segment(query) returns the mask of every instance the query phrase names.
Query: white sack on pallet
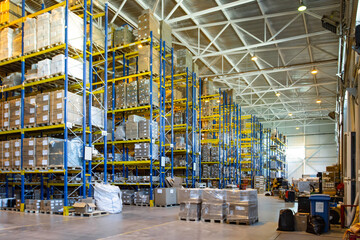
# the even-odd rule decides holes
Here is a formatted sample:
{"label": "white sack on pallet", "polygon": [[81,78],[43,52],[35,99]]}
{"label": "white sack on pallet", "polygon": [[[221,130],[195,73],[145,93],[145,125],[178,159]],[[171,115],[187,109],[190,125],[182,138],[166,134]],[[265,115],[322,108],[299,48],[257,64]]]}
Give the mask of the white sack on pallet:
{"label": "white sack on pallet", "polygon": [[110,185],[111,184],[96,183],[94,187],[94,196],[96,203],[97,209],[102,211],[106,211],[110,213],[121,213],[122,211],[122,199],[121,192],[119,187]]}

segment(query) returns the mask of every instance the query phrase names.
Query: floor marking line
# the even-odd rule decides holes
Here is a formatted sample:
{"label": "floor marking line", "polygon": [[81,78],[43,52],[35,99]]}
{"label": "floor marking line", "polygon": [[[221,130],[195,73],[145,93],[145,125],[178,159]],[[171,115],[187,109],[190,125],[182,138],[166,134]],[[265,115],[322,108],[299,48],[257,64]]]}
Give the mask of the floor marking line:
{"label": "floor marking line", "polygon": [[108,239],[124,235],[130,234],[132,233],[141,231],[157,227],[162,226],[175,222],[178,222],[176,221],[170,221],[172,222],[168,222],[152,226],[139,229],[123,233],[117,234],[118,235],[109,236],[104,238],[100,238],[97,240],[101,240]]}

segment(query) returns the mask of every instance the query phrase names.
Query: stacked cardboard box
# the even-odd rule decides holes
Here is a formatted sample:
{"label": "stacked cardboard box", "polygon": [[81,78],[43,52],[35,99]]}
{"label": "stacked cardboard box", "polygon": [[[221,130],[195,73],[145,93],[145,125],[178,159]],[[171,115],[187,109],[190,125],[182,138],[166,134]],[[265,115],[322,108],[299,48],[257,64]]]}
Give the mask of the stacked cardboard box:
{"label": "stacked cardboard box", "polygon": [[174,133],[175,149],[178,150],[182,150],[186,149],[186,147],[185,134],[180,133],[176,133],[175,135]]}
{"label": "stacked cardboard box", "polygon": [[127,96],[126,100],[127,108],[136,107],[137,107],[138,103],[138,96],[137,85],[137,81],[133,81],[127,84],[126,85],[126,90]]}
{"label": "stacked cardboard box", "polygon": [[158,188],[154,190],[155,205],[158,206],[164,206],[173,205],[177,203],[177,199],[176,188]]}
{"label": "stacked cardboard box", "polygon": [[36,159],[36,166],[39,167],[47,167],[49,163],[48,154],[49,156],[49,141],[48,137],[44,137],[42,138],[36,138],[36,155],[35,153]]}
{"label": "stacked cardboard box", "polygon": [[51,74],[51,62],[53,62],[49,59],[45,59],[38,62],[37,75],[38,78],[49,77]]}
{"label": "stacked cardboard box", "polygon": [[128,205],[133,205],[134,203],[134,190],[124,190],[120,191],[122,192],[122,200],[123,204]]}
{"label": "stacked cardboard box", "polygon": [[160,24],[150,9],[145,9],[147,10],[143,10],[142,14],[138,17],[138,39],[145,39],[150,37],[150,32],[152,32],[153,37],[157,39],[160,39]]}
{"label": "stacked cardboard box", "polygon": [[58,212],[62,211],[63,207],[63,199],[52,199],[50,200],[41,200],[40,206],[40,210],[48,212]]}
{"label": "stacked cardboard box", "polygon": [[134,197],[134,201],[135,205],[149,205],[150,201],[150,189],[142,189],[144,190],[140,190],[136,192],[135,191]]}
{"label": "stacked cardboard box", "polygon": [[21,168],[21,140],[19,139],[12,139],[14,140],[10,140],[11,158],[12,163],[13,167],[13,168],[17,169]]}
{"label": "stacked cardboard box", "polygon": [[170,49],[172,46],[172,30],[171,26],[164,21],[160,21],[160,36],[163,42],[164,40],[167,47],[168,46]]}
{"label": "stacked cardboard box", "polygon": [[212,145],[210,144],[204,144],[203,146],[202,144],[201,150],[202,162],[210,162],[211,160],[211,153]]}
{"label": "stacked cardboard box", "polygon": [[36,139],[34,138],[24,138],[23,141],[23,167],[26,168],[32,168],[36,166]]}
{"label": "stacked cardboard box", "polygon": [[27,127],[35,127],[36,125],[36,96],[28,96],[30,97],[25,97],[24,102],[24,126]]}
{"label": "stacked cardboard box", "polygon": [[21,117],[20,119],[21,111],[21,100],[19,99],[12,99],[14,100],[10,100],[10,129],[16,129],[20,128],[21,124]]}
{"label": "stacked cardboard box", "polygon": [[202,107],[201,112],[203,116],[209,116],[213,115],[214,101],[210,100],[206,101],[205,101],[202,103]]}
{"label": "stacked cardboard box", "polygon": [[[96,49],[105,49],[105,32],[97,26],[94,23],[93,26],[92,33],[92,37],[93,45],[94,45]],[[91,26],[87,25],[87,38],[89,42],[90,35],[89,31]]]}
{"label": "stacked cardboard box", "polygon": [[[150,79],[139,79],[138,82],[138,97],[139,105],[141,106],[146,105],[150,105]],[[159,92],[158,85],[157,83],[153,81],[152,86],[152,95],[153,99],[152,100],[153,106],[159,107]]]}
{"label": "stacked cardboard box", "polygon": [[38,49],[40,49],[46,47],[50,45],[50,34],[51,30],[50,29],[50,15],[52,15],[48,12],[42,14],[37,17],[36,27],[37,50]]}
{"label": "stacked cardboard box", "polygon": [[48,125],[50,121],[50,93],[44,93],[36,95],[36,106],[37,104],[36,113],[36,124],[39,126],[44,125]]}
{"label": "stacked cardboard box", "polygon": [[116,109],[122,109],[127,107],[127,94],[126,90],[127,90],[125,82],[121,82],[116,85],[115,86],[115,94],[116,96],[115,101],[115,105]]}
{"label": "stacked cardboard box", "polygon": [[[53,10],[52,11],[50,19],[51,35],[51,44],[65,43],[65,7],[61,7]],[[83,22],[81,18],[75,14],[69,11],[68,34],[68,42],[71,47],[79,50],[83,50],[83,32],[84,34]]]}
{"label": "stacked cardboard box", "polygon": [[[69,57],[68,60],[68,75],[81,80],[83,79],[83,63],[75,59]],[[58,74],[64,74],[65,72],[65,56],[64,54],[60,54],[55,56],[54,56],[51,61],[51,75]],[[88,75],[88,70],[87,73]]]}
{"label": "stacked cardboard box", "polygon": [[13,49],[12,56],[20,56],[22,51],[22,33],[21,29],[15,29],[13,35]]}
{"label": "stacked cardboard box", "polygon": [[192,62],[192,56],[191,52],[187,49],[180,49],[176,51],[177,60],[176,71],[178,73],[182,73],[186,72],[186,69],[188,69],[188,73],[191,74],[193,60]]}
{"label": "stacked cardboard box", "polygon": [[182,167],[186,166],[186,157],[183,155],[177,155],[175,156],[174,157],[174,167]]}
{"label": "stacked cardboard box", "polygon": [[138,122],[138,133],[139,131],[138,137],[141,139],[149,139],[150,137],[150,122],[152,122],[152,139],[157,139],[158,137],[158,124],[157,122],[153,120],[151,121],[148,119],[144,120],[142,120]]}
{"label": "stacked cardboard box", "polygon": [[34,210],[36,211],[40,210],[40,205],[42,200],[30,199],[26,199],[25,201],[25,205],[27,210]]}
{"label": "stacked cardboard box", "polygon": [[201,216],[202,189],[195,188],[191,189],[179,188],[178,190],[177,188],[178,194],[178,203],[180,203],[180,208],[179,217],[180,219],[191,220],[199,220]]}
{"label": "stacked cardboard box", "polygon": [[[143,143],[136,143],[134,146],[134,150],[135,154],[134,157],[140,159],[150,159],[151,155],[153,159],[157,159],[158,157],[158,146],[157,144]],[[152,154],[150,154],[150,145],[152,145]]]}
{"label": "stacked cardboard box", "polygon": [[124,27],[120,27],[116,29],[115,29],[114,33],[114,37],[113,41],[115,46],[118,45],[125,45],[134,42],[134,36],[131,28],[127,26],[122,26]]}
{"label": "stacked cardboard box", "polygon": [[13,38],[14,30],[10,28],[6,28],[0,31],[0,40],[1,38],[0,45],[0,60],[2,60],[11,57],[13,53]]}
{"label": "stacked cardboard box", "polygon": [[36,50],[37,49],[36,32],[36,19],[34,18],[27,18],[24,24],[24,53],[30,53]]}
{"label": "stacked cardboard box", "polygon": [[22,7],[17,5],[16,2],[17,1],[9,0],[5,0],[0,2],[0,24],[4,24],[12,22],[16,20],[22,16]]}
{"label": "stacked cardboard box", "polygon": [[223,220],[226,218],[228,209],[228,205],[226,202],[226,192],[220,189],[204,189],[202,193],[202,201],[201,216],[202,220]]}
{"label": "stacked cardboard box", "polygon": [[11,146],[10,141],[4,141],[2,142],[3,156],[3,167],[6,168],[12,168],[13,166],[13,164],[11,160]]}
{"label": "stacked cardboard box", "polygon": [[[141,72],[149,72],[150,70],[150,56],[151,58],[150,51],[150,45],[146,45],[139,48],[138,65],[138,71]],[[159,75],[160,69],[160,57],[159,52],[155,50],[155,52],[153,49],[152,62],[152,70],[153,74],[158,75]]]}
{"label": "stacked cardboard box", "polygon": [[235,190],[225,190],[227,191],[226,195],[226,199],[229,204],[229,211],[227,216],[227,220],[231,222],[234,221],[244,221],[251,224],[258,220],[258,212],[257,195],[257,191],[252,189],[246,190]]}
{"label": "stacked cardboard box", "polygon": [[[64,123],[64,117],[65,111],[64,106],[64,102],[65,90],[59,90],[57,91],[51,92],[50,97],[50,124],[59,124]],[[67,94],[68,105],[67,103],[67,122],[77,125],[81,125],[82,121],[83,111],[82,96],[69,92]]]}
{"label": "stacked cardboard box", "polygon": [[255,176],[255,181],[254,188],[257,189],[258,193],[264,193],[265,189],[265,180],[264,176]]}

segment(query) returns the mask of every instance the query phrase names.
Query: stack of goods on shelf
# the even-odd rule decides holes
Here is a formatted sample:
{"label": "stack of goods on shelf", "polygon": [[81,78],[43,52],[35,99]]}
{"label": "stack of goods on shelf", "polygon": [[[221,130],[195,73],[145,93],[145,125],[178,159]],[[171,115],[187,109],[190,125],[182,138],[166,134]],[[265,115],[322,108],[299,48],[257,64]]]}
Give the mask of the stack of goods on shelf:
{"label": "stack of goods on shelf", "polygon": [[167,46],[171,48],[172,46],[172,29],[170,25],[165,22],[167,21],[160,21],[160,36],[163,42],[164,40],[166,45]]}
{"label": "stack of goods on shelf", "polygon": [[256,190],[252,190],[227,190],[226,196],[226,200],[229,204],[229,211],[227,217],[227,222],[229,223],[233,222],[240,223],[244,223],[251,224],[258,221],[258,211],[257,192]]}
{"label": "stack of goods on shelf", "polygon": [[27,199],[25,200],[25,204],[26,210],[28,210],[39,211],[41,207],[40,205],[42,201],[45,201],[43,200],[31,199]]}
{"label": "stack of goods on shelf", "polygon": [[210,144],[203,144],[201,147],[201,152],[202,162],[211,162],[211,153],[212,145]]}
{"label": "stack of goods on shelf", "polygon": [[21,167],[21,140],[19,139],[14,139],[9,141],[10,143],[11,154],[11,158],[13,169],[19,170]]}
{"label": "stack of goods on shelf", "polygon": [[[191,52],[187,49],[180,49],[176,51],[177,60],[176,69],[176,73],[185,73],[186,71],[187,68],[190,75],[191,73],[193,61],[192,60],[192,56]],[[185,96],[184,93],[183,96]]]}
{"label": "stack of goods on shelf", "polygon": [[226,202],[226,191],[219,189],[204,189],[202,193],[202,198],[201,219],[204,221],[223,221],[226,217],[228,209],[228,205]]}
{"label": "stack of goods on shelf", "polygon": [[20,116],[21,112],[21,99],[14,99],[9,101],[10,115],[10,130],[17,129],[19,129],[21,126],[21,120]]}
{"label": "stack of goods on shelf", "polygon": [[63,199],[53,199],[49,200],[41,200],[40,207],[40,211],[51,212],[62,212],[63,210]]}
{"label": "stack of goods on shelf", "polygon": [[36,165],[36,139],[34,138],[24,138],[23,141],[23,167],[26,169],[34,168]]}
{"label": "stack of goods on shelf", "polygon": [[215,94],[215,90],[213,82],[213,80],[206,78],[202,80],[201,87],[202,96],[206,96]]}
{"label": "stack of goods on shelf", "polygon": [[127,120],[125,126],[125,131],[126,139],[129,140],[133,140],[138,139],[138,122],[141,120],[146,120],[145,118],[135,115],[130,115]]}
{"label": "stack of goods on shelf", "polygon": [[154,189],[154,200],[155,206],[168,206],[175,205],[177,202],[177,197],[176,188],[156,188],[158,189]]}
{"label": "stack of goods on shelf", "polygon": [[133,190],[122,190],[122,201],[124,205],[133,205],[134,203],[134,197],[135,191]]}
{"label": "stack of goods on shelf", "polygon": [[[150,72],[150,60],[151,56],[150,51],[150,45],[146,45],[139,48],[138,65],[138,70],[140,73],[145,72]],[[160,54],[158,51],[154,50],[152,52],[152,73],[156,76],[158,76],[160,71]]]}
{"label": "stack of goods on shelf", "polygon": [[[96,51],[105,49],[105,34],[104,30],[100,29],[99,27],[94,24],[92,26],[93,26],[92,33],[92,37],[93,45],[96,50]],[[88,24],[87,27],[87,40],[90,41],[90,32],[89,34],[90,27]]]}
{"label": "stack of goods on shelf", "polygon": [[[139,79],[138,82],[138,102],[139,106],[150,105],[150,79]],[[152,97],[153,95],[152,103],[154,107],[159,107],[159,99],[158,92],[159,92],[157,83],[153,81],[152,86]]]}
{"label": "stack of goods on shelf", "polygon": [[17,5],[17,1],[11,0],[5,0],[0,2],[0,25],[7,24],[12,22],[16,20],[22,16],[22,7]]}
{"label": "stack of goods on shelf", "polygon": [[340,177],[340,169],[338,165],[335,165],[331,166],[327,166],[326,168],[326,172],[323,173],[323,192],[324,194],[335,195],[336,193],[336,185],[341,182]]}
{"label": "stack of goods on shelf", "polygon": [[201,215],[201,204],[202,200],[201,196],[203,190],[194,188],[195,189],[189,189],[181,188],[183,189],[178,189],[178,203],[180,204],[180,208],[179,217],[182,220],[193,220],[197,221],[200,219]]}
{"label": "stack of goods on shelf", "polygon": [[16,73],[11,73],[7,76],[3,78],[2,79],[2,86],[7,87],[11,87],[16,86],[21,84],[21,73],[19,72],[14,72]]}
{"label": "stack of goods on shelf", "polygon": [[24,127],[27,128],[35,127],[36,125],[36,96],[28,96],[30,97],[25,97],[24,102]]}
{"label": "stack of goods on shelf", "polygon": [[[159,149],[158,145],[157,144],[143,143],[136,143],[134,147],[135,149],[135,156],[134,154],[135,160],[148,160],[152,157],[153,161],[154,159],[158,159]],[[152,151],[150,154],[150,144],[152,147]]]}
{"label": "stack of goods on shelf", "polygon": [[1,60],[12,57],[13,53],[13,40],[14,30],[9,28],[6,28],[0,31],[0,60]]}
{"label": "stack of goods on shelf", "polygon": [[186,156],[182,155],[177,155],[175,156],[174,157],[174,167],[185,167],[186,165]]}
{"label": "stack of goods on shelf", "polygon": [[[127,94],[126,90],[127,90],[125,82],[121,82],[115,85],[115,109],[122,109],[126,108],[127,104]],[[112,105],[108,105],[108,106],[110,109]]]}
{"label": "stack of goods on shelf", "polygon": [[114,29],[114,37],[113,42],[115,46],[121,45],[125,45],[134,42],[134,36],[132,30],[132,28],[127,25]]}
{"label": "stack of goods on shelf", "polygon": [[159,39],[160,39],[160,24],[158,20],[156,18],[153,13],[150,9],[142,10],[142,14],[138,17],[138,40],[150,38],[150,32],[152,32],[154,38]]}
{"label": "stack of goods on shelf", "polygon": [[131,82],[126,84],[126,90],[127,96],[126,100],[127,108],[130,108],[137,107],[138,103],[138,88],[137,81],[133,81]]}
{"label": "stack of goods on shelf", "polygon": [[36,51],[36,45],[37,47],[36,40],[36,19],[34,18],[28,18],[25,20],[24,27],[24,53],[27,54]]}
{"label": "stack of goods on shelf", "polygon": [[[64,104],[65,90],[59,90],[57,91],[51,92],[50,97],[50,125],[60,124],[64,123],[64,114],[65,116],[64,108]],[[83,103],[82,105],[83,100],[82,96],[69,92],[67,94],[68,105],[67,103],[67,121],[75,125],[81,125],[83,116]]]}
{"label": "stack of goods on shelf", "polygon": [[140,206],[149,206],[150,202],[150,189],[143,189],[136,192],[135,191],[134,200],[135,205]]}
{"label": "stack of goods on shelf", "polygon": [[257,189],[258,193],[264,193],[265,189],[265,180],[264,176],[255,176],[254,180],[255,180],[254,188]]}
{"label": "stack of goods on shelf", "polygon": [[207,178],[214,179],[219,178],[219,165],[217,164],[207,165],[209,164],[205,164],[203,165],[202,166],[202,178],[206,179]]}
{"label": "stack of goods on shelf", "polygon": [[50,45],[50,18],[51,14],[48,12],[42,14],[37,17],[36,28],[36,35],[37,45],[37,49],[41,49],[40,50]]}

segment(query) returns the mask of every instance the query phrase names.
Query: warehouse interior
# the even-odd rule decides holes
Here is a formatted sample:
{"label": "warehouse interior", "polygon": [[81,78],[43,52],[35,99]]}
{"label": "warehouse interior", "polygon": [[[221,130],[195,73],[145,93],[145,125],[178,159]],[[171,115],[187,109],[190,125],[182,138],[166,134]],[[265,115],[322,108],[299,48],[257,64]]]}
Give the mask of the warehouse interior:
{"label": "warehouse interior", "polygon": [[156,0],[0,0],[0,239],[36,238],[41,239],[256,239],[360,239],[359,207],[360,159],[359,90],[358,81],[360,45],[360,12],[357,0]]}

